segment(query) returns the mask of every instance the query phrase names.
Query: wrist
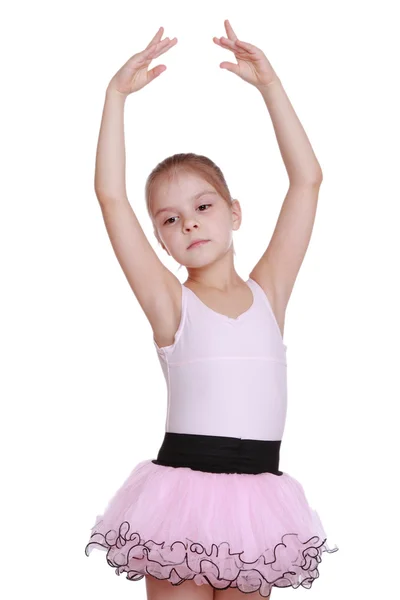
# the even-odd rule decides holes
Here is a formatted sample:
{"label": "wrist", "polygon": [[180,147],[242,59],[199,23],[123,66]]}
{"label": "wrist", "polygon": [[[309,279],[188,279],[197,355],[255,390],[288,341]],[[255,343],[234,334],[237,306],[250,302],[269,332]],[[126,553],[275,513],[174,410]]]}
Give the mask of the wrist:
{"label": "wrist", "polygon": [[267,84],[263,85],[256,86],[258,90],[262,93],[268,92],[271,89],[280,85],[281,85],[281,81],[279,77],[275,77],[274,79]]}
{"label": "wrist", "polygon": [[123,102],[127,98],[128,94],[124,94],[120,92],[115,88],[109,85],[106,90],[106,97],[115,98],[121,99]]}

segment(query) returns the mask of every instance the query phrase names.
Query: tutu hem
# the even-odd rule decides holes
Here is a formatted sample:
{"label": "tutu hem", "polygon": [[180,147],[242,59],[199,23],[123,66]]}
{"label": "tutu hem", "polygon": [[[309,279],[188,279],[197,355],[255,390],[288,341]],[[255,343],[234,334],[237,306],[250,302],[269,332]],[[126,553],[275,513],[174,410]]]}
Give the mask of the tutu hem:
{"label": "tutu hem", "polygon": [[[121,524],[117,535],[115,530],[111,529],[105,535],[99,532],[93,533],[84,553],[88,556],[94,548],[107,552],[107,563],[114,568],[118,576],[125,573],[128,580],[137,581],[148,575],[160,580],[168,580],[174,587],[192,579],[197,585],[207,584],[218,590],[236,588],[244,593],[259,592],[262,597],[269,597],[273,587],[311,588],[313,581],[319,577],[318,565],[321,561],[323,552],[332,553],[338,551],[338,547],[329,548],[325,539],[314,536],[303,542],[295,532],[283,535],[281,540],[273,549],[273,560],[268,561],[264,553],[255,561],[246,561],[240,558],[244,552],[232,553],[228,542],[212,545],[210,553],[201,543],[187,539],[186,543],[178,540],[169,545],[151,540],[144,541],[137,532],[129,533],[131,525],[126,521]],[[292,557],[291,566],[281,573],[277,563],[280,548],[292,548],[296,547],[296,558]],[[220,565],[229,559],[229,567],[225,567],[222,574]]]}

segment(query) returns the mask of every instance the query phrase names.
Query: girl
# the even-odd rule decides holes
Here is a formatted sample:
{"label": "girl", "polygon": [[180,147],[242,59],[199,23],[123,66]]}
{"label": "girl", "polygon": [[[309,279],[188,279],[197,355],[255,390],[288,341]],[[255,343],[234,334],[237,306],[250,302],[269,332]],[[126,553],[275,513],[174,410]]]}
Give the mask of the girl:
{"label": "girl", "polygon": [[95,188],[111,243],[121,266],[153,330],[153,340],[168,387],[168,410],[165,433],[157,458],[138,463],[93,525],[85,554],[96,548],[107,551],[107,563],[133,582],[146,577],[147,597],[151,600],[206,599],[233,600],[248,592],[270,598],[272,587],[310,587],[319,574],[318,567],[323,553],[339,550],[328,546],[319,514],[309,506],[301,483],[279,468],[279,451],[285,423],[287,399],[286,346],[283,342],[285,310],[312,232],[322,174],[309,142],[277,76],[261,49],[238,39],[228,21],[224,21],[228,38],[213,38],[216,44],[233,52],[238,64],[224,62],[220,64],[260,91],[271,116],[290,183],[272,240],[245,282],[235,273],[232,234],[242,224],[239,200],[232,199],[222,172],[208,157],[180,153],[165,159],[151,172],[146,183],[147,208],[160,246],[189,272],[184,285],[161,263],[145,236],[127,198],[124,178],[125,160],[123,118],[125,98],[144,87],[167,68],[162,64],[147,72],[150,62],[176,44],[177,40],[162,39],[162,26],[145,50],[131,57],[108,84],[97,154]]}

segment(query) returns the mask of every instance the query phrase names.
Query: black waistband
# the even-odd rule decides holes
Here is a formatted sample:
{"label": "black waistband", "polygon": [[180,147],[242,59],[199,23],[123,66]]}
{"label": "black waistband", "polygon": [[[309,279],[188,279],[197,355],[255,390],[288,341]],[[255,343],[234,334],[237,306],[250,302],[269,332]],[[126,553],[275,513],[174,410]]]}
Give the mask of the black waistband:
{"label": "black waistband", "polygon": [[278,475],[283,475],[279,468],[279,456],[281,441],[244,439],[232,437],[165,432],[164,439],[157,456],[157,460],[152,460],[153,463],[165,466],[180,467],[188,467],[195,470],[218,473],[246,473],[255,474],[268,472]]}

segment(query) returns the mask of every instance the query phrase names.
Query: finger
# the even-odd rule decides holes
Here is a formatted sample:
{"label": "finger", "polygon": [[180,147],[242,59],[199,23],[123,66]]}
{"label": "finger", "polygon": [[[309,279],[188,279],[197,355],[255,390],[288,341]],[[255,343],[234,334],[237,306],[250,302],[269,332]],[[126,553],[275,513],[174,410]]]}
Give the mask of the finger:
{"label": "finger", "polygon": [[152,69],[148,71],[147,76],[148,83],[150,82],[157,77],[168,68],[164,65],[158,65]]}
{"label": "finger", "polygon": [[164,47],[160,47],[157,51],[155,56],[152,57],[155,58],[166,52],[177,43],[177,38],[172,38],[174,39],[170,40],[168,44]]}
{"label": "finger", "polygon": [[260,50],[257,47],[249,43],[241,41],[242,40],[236,40],[236,45],[246,50],[251,54],[258,54],[256,53]]}
{"label": "finger", "polygon": [[228,62],[222,62],[220,65],[220,67],[232,72],[236,74],[237,75],[239,75],[239,66],[236,64]]}
{"label": "finger", "polygon": [[240,44],[239,40],[232,41],[227,38],[221,36],[220,40],[221,44],[220,44],[223,48],[232,50],[235,54],[240,54],[243,56],[248,56],[248,50]]}
{"label": "finger", "polygon": [[148,48],[159,41],[160,41],[164,31],[164,27],[160,27],[158,31],[153,38],[146,47],[147,48]]}
{"label": "finger", "polygon": [[237,38],[237,36],[233,30],[228,19],[226,19],[224,23],[225,24],[225,28],[229,39],[234,40],[238,39]]}
{"label": "finger", "polygon": [[144,50],[141,54],[142,59],[148,60],[157,58],[164,49],[170,44],[171,40],[170,41],[168,37],[163,40],[155,43],[150,46]]}
{"label": "finger", "polygon": [[[165,38],[165,40],[164,40],[158,44],[155,48],[155,52],[151,54],[151,59],[154,59],[158,57],[162,54],[166,52],[173,46],[177,43],[177,38],[173,38],[173,40],[169,40],[169,38]],[[168,39],[168,43],[164,45],[163,42]]]}
{"label": "finger", "polygon": [[239,42],[239,40],[232,40],[223,36],[220,39],[221,43],[226,45],[230,47],[231,48],[237,48],[237,46]]}
{"label": "finger", "polygon": [[214,42],[221,47],[223,47],[221,43],[220,39],[214,36],[213,39]]}

